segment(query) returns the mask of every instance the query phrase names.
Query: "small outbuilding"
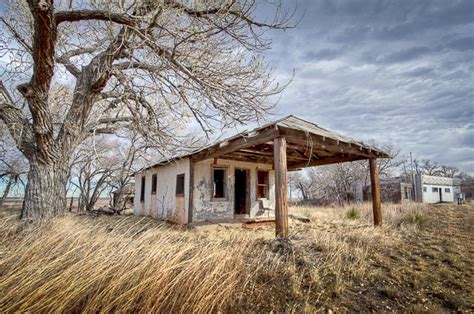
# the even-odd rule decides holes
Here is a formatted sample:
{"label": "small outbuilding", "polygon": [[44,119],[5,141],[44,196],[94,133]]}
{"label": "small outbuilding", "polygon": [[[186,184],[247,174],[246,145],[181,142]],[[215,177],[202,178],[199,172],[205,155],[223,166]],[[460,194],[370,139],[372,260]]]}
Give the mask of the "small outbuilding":
{"label": "small outbuilding", "polygon": [[423,174],[415,174],[415,198],[416,202],[429,203],[454,202],[457,201],[461,194],[461,189],[459,180],[453,178],[427,175]]}
{"label": "small outbuilding", "polygon": [[276,236],[286,238],[288,234],[288,213],[287,172],[304,168],[367,159],[370,164],[375,225],[381,224],[380,188],[376,158],[390,158],[385,152],[373,147],[319,127],[315,124],[293,116],[289,116],[248,132],[244,132],[182,156],[177,156],[144,169],[135,174],[135,186],[134,211],[136,215],[147,215],[181,224],[187,224],[203,221],[218,221],[223,219],[275,217],[276,223]]}

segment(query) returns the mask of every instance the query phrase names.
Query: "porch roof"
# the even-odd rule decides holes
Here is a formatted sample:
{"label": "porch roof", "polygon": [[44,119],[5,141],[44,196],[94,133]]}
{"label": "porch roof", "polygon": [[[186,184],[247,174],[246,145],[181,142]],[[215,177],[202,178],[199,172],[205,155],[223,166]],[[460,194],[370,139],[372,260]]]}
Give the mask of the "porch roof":
{"label": "porch roof", "polygon": [[295,170],[308,167],[373,158],[390,158],[390,156],[382,150],[320,127],[313,123],[291,115],[249,131],[243,132],[229,138],[214,143],[184,155],[174,157],[141,170],[145,170],[167,164],[174,161],[185,158],[190,158],[192,163],[211,158],[228,159],[232,160],[273,164],[274,153],[273,140],[278,137],[285,137],[287,145],[287,164],[288,170]]}

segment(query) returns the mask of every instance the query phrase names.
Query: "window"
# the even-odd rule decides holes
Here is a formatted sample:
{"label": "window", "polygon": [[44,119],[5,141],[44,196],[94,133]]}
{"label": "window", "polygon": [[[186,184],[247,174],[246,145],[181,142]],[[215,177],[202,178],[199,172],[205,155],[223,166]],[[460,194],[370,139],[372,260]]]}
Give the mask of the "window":
{"label": "window", "polygon": [[405,197],[403,198],[408,199],[408,188],[406,187],[404,187],[404,193]]}
{"label": "window", "polygon": [[213,171],[213,198],[216,199],[221,199],[226,198],[226,177],[227,179],[226,173],[226,169],[220,168],[214,168]]}
{"label": "window", "polygon": [[268,199],[268,192],[269,172],[267,171],[257,171],[257,198],[264,198]]}
{"label": "window", "polygon": [[184,189],[185,175],[183,174],[178,174],[176,180],[176,196],[184,196]]}
{"label": "window", "polygon": [[427,192],[427,187],[423,187],[423,192]]}
{"label": "window", "polygon": [[451,192],[450,188],[445,188],[445,192],[447,193],[451,193]]}
{"label": "window", "polygon": [[141,186],[140,201],[143,202],[144,202],[145,198],[145,184],[146,180],[145,176],[146,175],[142,176],[141,181]]}
{"label": "window", "polygon": [[151,192],[152,194],[156,194],[157,188],[157,176],[158,175],[154,174],[152,176],[152,187]]}
{"label": "window", "polygon": [[433,187],[432,190],[433,193],[438,192],[438,188],[437,187]]}

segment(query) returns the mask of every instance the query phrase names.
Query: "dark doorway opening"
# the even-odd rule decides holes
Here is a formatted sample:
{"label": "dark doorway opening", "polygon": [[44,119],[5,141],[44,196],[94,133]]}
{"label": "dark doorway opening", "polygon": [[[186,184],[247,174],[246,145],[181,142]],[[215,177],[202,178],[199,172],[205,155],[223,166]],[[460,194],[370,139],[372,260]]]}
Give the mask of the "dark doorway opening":
{"label": "dark doorway opening", "polygon": [[240,169],[235,169],[235,177],[234,194],[235,214],[240,215],[249,214],[249,174],[248,170]]}
{"label": "dark doorway opening", "polygon": [[442,195],[442,188],[439,188],[439,200],[441,204],[443,202]]}

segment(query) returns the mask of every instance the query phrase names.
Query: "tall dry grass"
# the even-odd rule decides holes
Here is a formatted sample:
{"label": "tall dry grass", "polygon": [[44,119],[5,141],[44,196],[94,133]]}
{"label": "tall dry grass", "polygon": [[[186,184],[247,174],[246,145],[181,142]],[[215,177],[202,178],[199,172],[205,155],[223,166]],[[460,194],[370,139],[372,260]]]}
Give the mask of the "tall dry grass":
{"label": "tall dry grass", "polygon": [[[188,232],[182,232],[163,226],[155,226],[139,221],[131,225],[128,218],[119,219],[111,224],[76,217],[66,217],[52,221],[46,225],[30,227],[12,239],[10,230],[1,236],[10,238],[10,244],[2,243],[1,262],[0,302],[3,312],[40,312],[81,310],[87,312],[137,311],[150,312],[162,311],[205,312],[227,308],[240,298],[241,288],[247,285],[253,271],[241,272],[245,267],[257,272],[260,267],[257,260],[264,255],[260,252],[252,252],[251,238],[238,238],[233,235],[214,241],[203,241],[198,238],[191,239]],[[254,258],[246,258],[251,252]]]}
{"label": "tall dry grass", "polygon": [[[3,215],[0,220],[0,312],[197,312],[301,311],[312,312],[323,307],[330,307],[334,296],[341,294],[352,281],[367,276],[371,257],[384,247],[397,241],[396,231],[391,227],[375,228],[364,223],[367,205],[360,207],[362,215],[359,224],[343,218],[346,208],[330,208],[324,219],[307,224],[292,222],[290,228],[293,246],[284,250],[273,241],[274,229],[270,227],[247,231],[237,226],[216,226],[188,230],[163,224],[147,218],[129,217],[102,217],[94,219],[84,216],[69,215],[38,225],[24,226],[11,215]],[[300,212],[310,211],[315,218],[320,210],[295,208]],[[395,209],[394,217],[386,220],[397,222]]]}
{"label": "tall dry grass", "polygon": [[[350,219],[355,220],[359,223],[373,224],[373,216],[372,203],[368,202],[361,202],[359,203],[355,203],[340,205],[320,207],[306,206],[294,206],[289,210],[293,212],[299,213],[309,218],[325,221],[329,220]],[[416,216],[421,217],[425,217],[429,210],[429,204],[410,202],[404,203],[383,203],[382,208],[383,224],[390,226],[400,226],[404,225],[413,227],[412,220],[410,223],[410,218]]]}

